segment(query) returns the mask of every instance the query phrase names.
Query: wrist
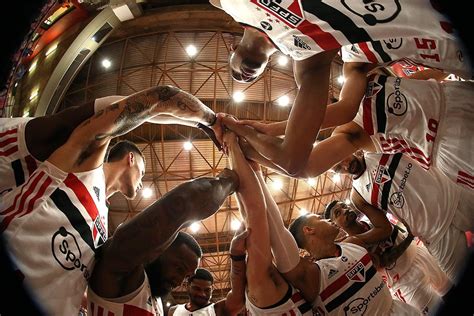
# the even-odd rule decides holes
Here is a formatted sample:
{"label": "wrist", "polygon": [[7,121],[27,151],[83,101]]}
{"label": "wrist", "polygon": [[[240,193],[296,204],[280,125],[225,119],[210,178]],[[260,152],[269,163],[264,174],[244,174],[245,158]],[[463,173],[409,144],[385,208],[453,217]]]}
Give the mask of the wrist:
{"label": "wrist", "polygon": [[216,113],[213,113],[213,118],[212,116],[211,121],[208,126],[208,127],[212,127],[217,121],[218,118]]}

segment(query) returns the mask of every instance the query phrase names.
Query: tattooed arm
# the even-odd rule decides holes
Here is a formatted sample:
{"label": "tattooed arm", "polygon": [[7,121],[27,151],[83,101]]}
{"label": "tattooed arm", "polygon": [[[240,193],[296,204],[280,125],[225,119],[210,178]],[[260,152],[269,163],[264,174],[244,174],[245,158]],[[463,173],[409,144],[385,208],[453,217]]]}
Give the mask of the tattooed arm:
{"label": "tattooed arm", "polygon": [[158,86],[136,93],[114,103],[109,106],[81,124],[74,130],[67,142],[53,153],[48,160],[64,171],[71,172],[77,172],[94,169],[103,163],[107,148],[111,139],[129,132],[146,121],[160,115],[165,115],[197,122],[203,125],[213,125],[217,118],[214,112],[207,107],[198,99],[190,94],[175,87],[169,86]]}

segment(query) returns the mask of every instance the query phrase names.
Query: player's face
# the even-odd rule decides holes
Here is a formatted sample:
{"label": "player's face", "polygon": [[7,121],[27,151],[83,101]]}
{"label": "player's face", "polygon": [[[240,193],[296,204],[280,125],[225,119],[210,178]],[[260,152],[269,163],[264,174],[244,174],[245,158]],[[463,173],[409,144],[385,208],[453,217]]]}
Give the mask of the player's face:
{"label": "player's face", "polygon": [[333,170],[338,173],[345,174],[357,175],[363,173],[365,170],[365,164],[363,158],[353,155],[351,155],[332,167]]}
{"label": "player's face", "polygon": [[201,307],[208,305],[212,295],[212,285],[211,281],[199,279],[193,279],[188,286],[188,293],[191,303],[196,306]]}
{"label": "player's face", "polygon": [[346,204],[342,202],[339,202],[332,208],[331,213],[331,220],[336,224],[343,229],[347,229],[347,227],[355,222],[357,218],[357,214],[353,211],[351,207]]}
{"label": "player's face", "polygon": [[315,231],[319,238],[327,240],[332,241],[339,235],[340,231],[340,227],[334,223],[315,214],[311,214],[309,222],[308,223]]}
{"label": "player's face", "polygon": [[145,164],[143,159],[140,155],[136,154],[134,156],[134,163],[132,163],[129,169],[129,176],[127,181],[126,188],[124,194],[128,199],[134,199],[139,191],[143,188],[142,179],[145,173]]}

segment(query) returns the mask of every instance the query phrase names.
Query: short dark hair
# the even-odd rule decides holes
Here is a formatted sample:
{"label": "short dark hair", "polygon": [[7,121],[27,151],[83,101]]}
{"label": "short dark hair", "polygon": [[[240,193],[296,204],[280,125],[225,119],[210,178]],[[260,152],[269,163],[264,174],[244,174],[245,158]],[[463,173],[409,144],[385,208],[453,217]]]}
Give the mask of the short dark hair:
{"label": "short dark hair", "polygon": [[332,211],[333,207],[339,202],[341,201],[337,200],[334,200],[327,204],[327,205],[324,212],[324,218],[327,219],[331,219]]}
{"label": "short dark hair", "polygon": [[307,214],[304,214],[295,219],[289,226],[289,228],[288,228],[290,232],[293,236],[299,248],[303,248],[304,246],[304,240],[303,227],[306,223],[308,218]]}
{"label": "short dark hair", "polygon": [[113,162],[121,160],[122,158],[130,152],[134,152],[142,157],[143,161],[145,161],[145,159],[143,154],[136,144],[132,142],[125,140],[118,142],[114,145],[110,147],[106,156],[105,159],[106,162]]}
{"label": "short dark hair", "polygon": [[198,243],[194,238],[194,237],[187,233],[180,231],[175,239],[172,244],[172,246],[177,247],[178,247],[183,244],[185,245],[191,250],[195,253],[198,258],[201,258],[203,254],[201,248]]}
{"label": "short dark hair", "polygon": [[213,277],[209,270],[202,268],[198,268],[193,275],[188,278],[188,282],[190,283],[195,279],[210,281],[213,285],[214,281]]}

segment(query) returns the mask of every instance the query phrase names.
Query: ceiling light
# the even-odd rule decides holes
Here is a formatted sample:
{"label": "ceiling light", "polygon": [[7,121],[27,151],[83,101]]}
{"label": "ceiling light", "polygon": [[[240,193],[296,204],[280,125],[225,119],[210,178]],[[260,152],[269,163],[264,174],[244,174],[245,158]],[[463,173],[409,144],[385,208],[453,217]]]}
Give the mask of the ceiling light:
{"label": "ceiling light", "polygon": [[31,72],[32,72],[36,69],[37,63],[37,61],[34,61],[31,65],[28,71]]}
{"label": "ceiling light", "polygon": [[34,99],[38,96],[39,92],[39,89],[34,89],[36,90],[33,90],[29,98],[30,101]]}
{"label": "ceiling light", "polygon": [[51,54],[57,49],[58,45],[56,44],[55,44],[49,48],[45,54],[45,56],[49,56]]}
{"label": "ceiling light", "polygon": [[200,224],[197,222],[195,222],[191,224],[190,227],[191,232],[196,233],[200,228]]}
{"label": "ceiling light", "polygon": [[337,183],[340,182],[341,178],[340,174],[339,173],[335,173],[332,177],[333,182]]}
{"label": "ceiling light", "polygon": [[102,62],[102,66],[107,69],[112,65],[111,61],[108,59],[103,59]]}
{"label": "ceiling light", "polygon": [[278,60],[277,61],[280,66],[284,66],[287,65],[288,61],[288,58],[285,56],[279,56]]}
{"label": "ceiling light", "polygon": [[307,181],[308,185],[313,186],[316,184],[316,180],[313,178],[308,178]]}
{"label": "ceiling light", "polygon": [[277,99],[277,101],[278,105],[284,107],[288,105],[290,101],[289,97],[286,95],[284,95]]}
{"label": "ceiling light", "polygon": [[170,302],[166,302],[166,306],[169,307],[171,306],[171,303]]}
{"label": "ceiling light", "polygon": [[231,229],[235,231],[239,229],[241,226],[241,221],[237,219],[233,219],[231,222]]}
{"label": "ceiling light", "polygon": [[345,81],[345,77],[341,75],[341,76],[338,77],[337,80],[339,84],[343,84]]}
{"label": "ceiling light", "polygon": [[245,95],[244,93],[240,91],[236,91],[235,93],[234,91],[233,98],[234,102],[238,102],[237,103],[241,102],[245,99]]}
{"label": "ceiling light", "polygon": [[188,45],[186,48],[186,52],[188,55],[188,56],[192,57],[196,55],[197,53],[197,48],[193,45]]}
{"label": "ceiling light", "polygon": [[350,205],[351,203],[350,199],[348,197],[346,200],[345,198],[345,203],[346,205]]}
{"label": "ceiling light", "polygon": [[187,141],[183,143],[183,146],[184,150],[188,151],[192,149],[193,148],[193,144],[189,141]]}
{"label": "ceiling light", "polygon": [[299,213],[301,215],[305,215],[309,213],[307,209],[305,208],[300,208]]}
{"label": "ceiling light", "polygon": [[152,196],[153,192],[151,188],[145,188],[142,190],[142,194],[143,198],[150,198]]}
{"label": "ceiling light", "polygon": [[272,182],[272,187],[276,190],[281,190],[283,187],[283,182],[280,180],[276,180]]}

